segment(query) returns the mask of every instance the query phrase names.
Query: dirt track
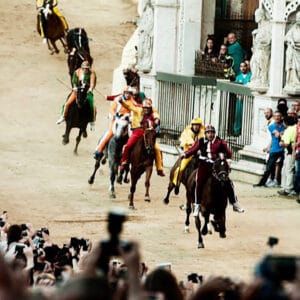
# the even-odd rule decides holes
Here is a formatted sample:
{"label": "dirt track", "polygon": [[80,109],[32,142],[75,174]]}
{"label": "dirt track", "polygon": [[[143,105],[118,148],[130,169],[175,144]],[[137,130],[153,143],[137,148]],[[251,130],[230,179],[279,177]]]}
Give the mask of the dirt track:
{"label": "dirt track", "polygon": [[[61,245],[72,236],[82,236],[97,241],[106,235],[105,215],[112,206],[127,208],[128,185],[117,186],[117,200],[110,200],[108,196],[108,171],[107,166],[102,167],[92,187],[87,182],[92,171],[94,162],[92,156],[98,138],[107,125],[108,105],[101,94],[110,94],[112,71],[119,63],[123,46],[134,29],[132,23],[126,23],[136,16],[136,8],[130,1],[112,0],[90,0],[81,7],[78,1],[59,0],[59,6],[68,20],[70,27],[84,26],[92,40],[90,45],[98,80],[97,91],[95,97],[99,112],[95,132],[89,132],[88,138],[80,143],[78,157],[72,154],[77,131],[72,131],[70,144],[65,147],[61,144],[64,125],[56,125],[55,122],[59,116],[60,108],[69,91],[69,81],[65,53],[51,56],[36,31],[36,15],[34,2],[27,0],[14,0],[0,3],[2,17],[0,21],[1,107],[1,137],[0,144],[1,154],[0,209],[9,211],[10,222],[15,223],[31,222],[36,227],[47,226],[50,230],[53,240]],[[300,245],[299,232],[300,224],[299,211],[300,207],[295,201],[277,197],[276,189],[253,188],[247,184],[235,183],[241,205],[247,210],[244,214],[236,214],[229,206],[227,217],[227,239],[219,239],[217,233],[205,238],[205,249],[197,250],[196,233],[193,225],[189,235],[183,234],[185,213],[178,208],[184,201],[184,190],[177,196],[172,195],[170,204],[166,207],[162,202],[169,179],[153,175],[151,189],[152,203],[142,201],[144,188],[141,179],[136,195],[136,211],[128,211],[129,221],[124,225],[123,237],[140,240],[143,257],[150,267],[162,262],[172,262],[173,270],[179,279],[184,279],[188,273],[195,272],[205,275],[214,274],[225,274],[235,278],[246,279],[251,277],[255,262],[267,251],[266,242],[269,235],[278,237],[280,241],[274,251],[282,253],[299,254]]]}

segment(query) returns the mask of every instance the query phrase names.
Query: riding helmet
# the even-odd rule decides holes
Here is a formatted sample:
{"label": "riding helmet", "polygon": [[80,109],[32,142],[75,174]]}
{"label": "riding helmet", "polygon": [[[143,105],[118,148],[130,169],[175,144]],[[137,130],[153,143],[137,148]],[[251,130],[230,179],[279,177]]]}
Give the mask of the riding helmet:
{"label": "riding helmet", "polygon": [[205,128],[205,133],[211,132],[215,133],[216,131],[215,132],[215,127],[209,124],[209,126],[208,124]]}
{"label": "riding helmet", "polygon": [[83,61],[81,65],[81,68],[85,69],[83,68],[90,69],[90,65],[88,61]]}
{"label": "riding helmet", "polygon": [[195,118],[191,121],[191,125],[202,125],[202,120],[199,118]]}
{"label": "riding helmet", "polygon": [[152,100],[149,98],[147,98],[143,101],[142,106],[144,108],[152,108]]}
{"label": "riding helmet", "polygon": [[124,91],[123,89],[124,94],[126,92],[133,94],[134,93],[134,89],[130,86],[125,86]]}

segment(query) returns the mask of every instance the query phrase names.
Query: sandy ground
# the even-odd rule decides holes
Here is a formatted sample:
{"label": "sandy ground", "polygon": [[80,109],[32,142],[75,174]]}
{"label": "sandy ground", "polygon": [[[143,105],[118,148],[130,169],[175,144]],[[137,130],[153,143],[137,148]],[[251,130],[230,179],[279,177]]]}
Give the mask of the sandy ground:
{"label": "sandy ground", "polygon": [[207,276],[211,274],[222,274],[246,280],[252,277],[254,264],[268,251],[266,243],[269,236],[279,237],[279,245],[274,249],[276,253],[299,254],[300,245],[299,230],[300,226],[299,205],[293,200],[277,197],[276,189],[256,188],[239,182],[235,183],[240,202],[247,211],[243,214],[236,214],[229,206],[227,214],[227,239],[221,239],[215,234],[205,237],[205,249],[198,250],[195,228],[191,226],[191,234],[183,234],[185,213],[178,208],[184,201],[184,190],[177,196],[172,195],[170,204],[166,207],[162,201],[166,191],[168,179],[153,175],[151,190],[152,202],[148,203],[143,201],[143,179],[139,182],[136,195],[136,211],[127,210],[129,185],[117,186],[117,199],[111,200],[108,196],[108,166],[102,166],[93,186],[86,183],[93,169],[94,162],[92,155],[98,139],[107,124],[108,105],[102,95],[110,93],[111,87],[112,71],[120,62],[122,49],[135,27],[129,21],[136,17],[136,7],[130,1],[120,0],[90,0],[85,2],[60,0],[59,7],[65,15],[71,28],[83,25],[92,40],[90,46],[94,62],[94,68],[98,76],[98,83],[95,98],[99,113],[95,132],[89,132],[89,136],[79,144],[79,156],[72,155],[77,131],[72,131],[70,145],[63,146],[61,142],[65,124],[57,126],[55,122],[59,116],[60,108],[70,89],[67,69],[66,56],[62,51],[57,55],[51,56],[36,31],[36,14],[34,0],[12,0],[8,2],[0,2],[1,17],[0,22],[0,66],[1,134],[0,147],[1,153],[0,210],[8,210],[10,223],[31,222],[36,228],[47,225],[55,242],[61,245],[72,236],[89,238],[95,242],[107,236],[105,217],[110,207],[123,207],[127,212],[129,219],[124,225],[123,239],[135,239],[140,242],[143,258],[151,268],[162,262],[171,262],[173,270],[179,279],[185,279],[187,274],[194,272]]}

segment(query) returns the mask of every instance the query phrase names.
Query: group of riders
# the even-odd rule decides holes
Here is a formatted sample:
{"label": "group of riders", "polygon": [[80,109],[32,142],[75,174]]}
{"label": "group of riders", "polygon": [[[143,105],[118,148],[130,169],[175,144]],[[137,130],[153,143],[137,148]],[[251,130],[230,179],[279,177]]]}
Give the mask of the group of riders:
{"label": "group of riders", "polygon": [[[99,141],[94,153],[94,158],[99,162],[103,157],[105,148],[113,136],[113,127],[117,117],[126,115],[130,116],[131,124],[131,133],[127,143],[123,148],[122,156],[118,172],[122,173],[128,168],[130,151],[138,139],[142,137],[146,128],[155,128],[158,133],[160,129],[160,117],[158,111],[152,106],[152,100],[136,87],[126,86],[121,94],[106,97],[106,100],[111,101],[109,116],[110,122],[107,130]],[[225,140],[217,136],[215,128],[211,125],[205,126],[200,118],[194,118],[189,125],[185,128],[180,137],[180,145],[184,151],[180,156],[180,165],[175,171],[172,179],[175,194],[178,194],[182,175],[193,156],[199,153],[199,160],[198,169],[196,177],[196,188],[194,208],[194,215],[198,215],[200,206],[200,199],[197,199],[197,195],[201,195],[201,191],[212,170],[213,163],[221,154],[231,161],[232,153]],[[61,116],[56,123],[59,124],[65,121],[67,116],[70,105],[75,101],[79,84],[85,84],[88,88],[88,92],[87,97],[91,112],[91,130],[94,130],[94,124],[97,112],[93,98],[93,93],[96,83],[96,74],[88,61],[83,61],[80,68],[73,73],[72,80],[72,92],[63,106]],[[56,0],[37,0],[37,7],[40,13],[42,6],[50,9],[59,16],[65,29],[68,30],[68,26],[64,17],[58,10]],[[244,212],[244,209],[239,206],[235,195],[232,181],[229,179],[224,187],[228,196],[229,201],[233,206],[233,210],[237,212]],[[163,169],[162,155],[157,141],[154,148],[156,169],[159,176],[165,176]],[[45,39],[44,18],[41,16],[41,35]]]}

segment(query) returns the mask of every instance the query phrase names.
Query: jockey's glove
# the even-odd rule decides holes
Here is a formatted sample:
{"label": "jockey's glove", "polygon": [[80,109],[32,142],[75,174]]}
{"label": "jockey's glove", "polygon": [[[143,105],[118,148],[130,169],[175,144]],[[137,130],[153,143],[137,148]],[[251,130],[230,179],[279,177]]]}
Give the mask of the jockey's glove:
{"label": "jockey's glove", "polygon": [[74,87],[72,89],[75,93],[76,91],[77,93],[78,87]]}

